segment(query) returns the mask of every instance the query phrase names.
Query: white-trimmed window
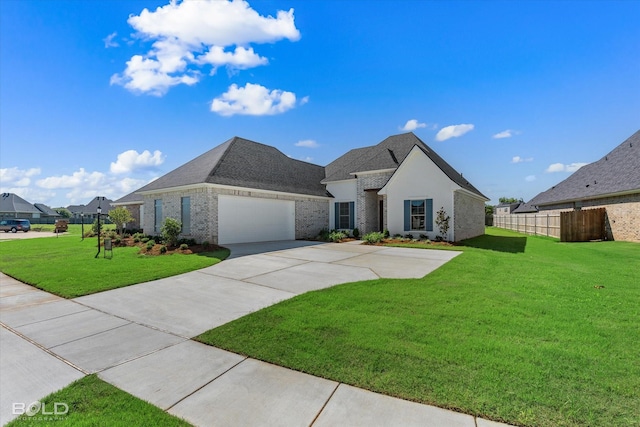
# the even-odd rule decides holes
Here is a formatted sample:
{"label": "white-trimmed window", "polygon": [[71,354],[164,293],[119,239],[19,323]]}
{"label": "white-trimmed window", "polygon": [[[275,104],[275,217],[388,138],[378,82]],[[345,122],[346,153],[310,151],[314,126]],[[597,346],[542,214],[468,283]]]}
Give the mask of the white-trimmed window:
{"label": "white-trimmed window", "polygon": [[404,231],[433,231],[433,199],[411,199],[409,200],[404,200]]}
{"label": "white-trimmed window", "polygon": [[354,216],[355,210],[355,202],[335,202],[335,228],[340,230],[343,229],[353,229],[355,220]]}

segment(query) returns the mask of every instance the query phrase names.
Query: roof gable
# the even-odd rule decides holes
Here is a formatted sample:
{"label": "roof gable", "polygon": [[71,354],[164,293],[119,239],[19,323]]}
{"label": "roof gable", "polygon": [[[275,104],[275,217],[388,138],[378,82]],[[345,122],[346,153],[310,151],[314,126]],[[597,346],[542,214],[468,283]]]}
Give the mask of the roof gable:
{"label": "roof gable", "polygon": [[323,183],[354,178],[352,174],[368,171],[387,169],[396,169],[416,145],[450,179],[462,188],[485,198],[487,198],[450,165],[414,134],[410,132],[403,134],[390,136],[377,145],[353,150],[340,157],[326,167],[326,176]]}
{"label": "roof gable", "polygon": [[611,194],[640,191],[640,129],[598,161],[586,165],[579,169],[567,178],[551,188],[535,196],[528,204],[533,206],[551,204],[602,197]]}

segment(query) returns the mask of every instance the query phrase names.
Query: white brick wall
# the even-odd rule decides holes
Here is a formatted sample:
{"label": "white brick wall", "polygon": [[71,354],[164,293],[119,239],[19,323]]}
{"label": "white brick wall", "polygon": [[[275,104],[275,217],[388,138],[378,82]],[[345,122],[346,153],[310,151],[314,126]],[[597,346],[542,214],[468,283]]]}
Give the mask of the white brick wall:
{"label": "white brick wall", "polygon": [[454,213],[453,217],[454,227],[454,241],[458,241],[478,236],[484,234],[485,228],[484,222],[485,218],[485,205],[483,201],[457,190],[454,194]]}

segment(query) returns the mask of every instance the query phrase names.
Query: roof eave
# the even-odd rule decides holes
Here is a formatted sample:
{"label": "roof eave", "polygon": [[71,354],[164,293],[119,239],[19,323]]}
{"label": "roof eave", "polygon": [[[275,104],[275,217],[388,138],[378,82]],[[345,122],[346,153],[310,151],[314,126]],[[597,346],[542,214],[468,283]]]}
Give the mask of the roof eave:
{"label": "roof eave", "polygon": [[632,194],[640,193],[640,188],[636,188],[638,189],[634,189],[617,192],[609,193],[604,193],[596,195],[591,195],[583,197],[573,198],[561,200],[557,200],[546,202],[540,202],[536,203],[536,206],[545,206],[557,204],[570,203],[587,200],[591,200],[612,197],[622,196]]}

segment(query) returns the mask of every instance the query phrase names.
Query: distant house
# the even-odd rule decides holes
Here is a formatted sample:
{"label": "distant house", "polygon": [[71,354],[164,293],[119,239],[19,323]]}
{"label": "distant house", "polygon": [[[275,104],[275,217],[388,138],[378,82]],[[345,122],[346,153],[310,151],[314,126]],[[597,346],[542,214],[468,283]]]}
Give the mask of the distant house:
{"label": "distant house", "polygon": [[513,213],[522,203],[520,202],[516,202],[518,203],[505,203],[497,205],[495,208],[494,214],[497,215],[507,215]]}
{"label": "distant house", "polygon": [[34,206],[34,205],[13,193],[2,193],[0,196],[0,217],[5,218],[21,218],[26,219],[39,218],[42,212]]}
{"label": "distant house", "polygon": [[41,213],[41,218],[51,218],[56,219],[61,217],[61,215],[57,212],[48,206],[40,203],[35,203],[34,205]]}
{"label": "distant house", "polygon": [[639,130],[598,161],[582,167],[562,182],[539,194],[525,204],[514,211],[514,213],[527,213],[531,212],[552,213],[579,209],[606,208],[606,230],[609,239],[640,242],[640,130]]}
{"label": "distant house", "polygon": [[83,218],[87,222],[91,222],[97,218],[97,208],[101,207],[102,215],[106,216],[111,209],[112,200],[102,196],[96,196],[86,205],[70,205],[66,208],[71,212],[72,218],[77,219]]}
{"label": "distant house", "polygon": [[13,193],[2,193],[0,196],[0,218],[16,218],[27,219],[33,222],[47,221],[47,219],[58,218],[60,215],[49,207],[39,203],[33,204],[27,201]]}
{"label": "distant house", "polygon": [[132,193],[112,203],[138,213],[142,228],[148,233],[158,233],[164,219],[170,216],[182,222],[182,236],[221,244],[260,241],[313,238],[323,229],[358,229],[362,233],[387,229],[393,234],[424,234],[434,239],[439,233],[434,221],[437,211],[442,207],[450,217],[449,240],[460,240],[484,234],[484,203],[489,200],[424,143],[412,133],[389,137],[377,145],[352,150],[324,167],[292,159],[273,147],[236,137],[229,140]]}

